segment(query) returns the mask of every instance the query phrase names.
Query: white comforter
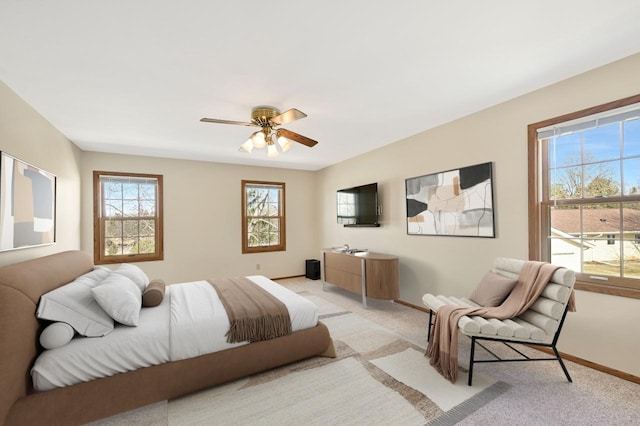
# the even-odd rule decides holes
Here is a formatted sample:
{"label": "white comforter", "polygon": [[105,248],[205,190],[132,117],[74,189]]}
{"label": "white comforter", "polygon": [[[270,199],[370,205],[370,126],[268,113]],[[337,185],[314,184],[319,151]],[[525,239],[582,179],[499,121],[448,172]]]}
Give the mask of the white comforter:
{"label": "white comforter", "polygon": [[[138,327],[118,326],[110,333],[103,337],[91,338],[76,338],[63,347],[45,351],[38,357],[31,372],[35,390],[42,391],[67,386],[140,368],[193,357],[242,345],[248,342],[230,344],[226,342],[225,335],[229,328],[229,321],[226,312],[213,287],[204,280],[167,286],[165,297],[158,307],[141,309]],[[288,309],[294,332],[316,326],[318,319],[317,308],[313,303],[263,276],[249,276],[248,278],[282,301]]]}

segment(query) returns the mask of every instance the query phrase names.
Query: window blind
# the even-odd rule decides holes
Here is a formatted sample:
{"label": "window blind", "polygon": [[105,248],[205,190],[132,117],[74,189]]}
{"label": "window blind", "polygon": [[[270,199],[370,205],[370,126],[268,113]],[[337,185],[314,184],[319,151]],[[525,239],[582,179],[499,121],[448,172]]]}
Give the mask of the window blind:
{"label": "window blind", "polygon": [[621,122],[640,118],[640,104],[635,104],[598,114],[596,114],[581,118],[542,128],[537,130],[538,140],[548,139],[557,136],[564,135],[576,132]]}
{"label": "window blind", "polygon": [[131,184],[150,184],[155,185],[159,181],[155,178],[143,177],[138,177],[120,176],[100,175],[100,183],[108,183]]}

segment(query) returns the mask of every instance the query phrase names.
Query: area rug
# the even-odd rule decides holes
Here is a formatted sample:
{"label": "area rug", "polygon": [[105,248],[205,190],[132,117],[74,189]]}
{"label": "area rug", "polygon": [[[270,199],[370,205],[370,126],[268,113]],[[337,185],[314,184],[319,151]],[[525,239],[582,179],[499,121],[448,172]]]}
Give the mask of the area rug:
{"label": "area rug", "polygon": [[453,384],[438,375],[423,355],[424,349],[404,339],[390,330],[314,295],[301,293],[319,306],[320,319],[329,328],[338,354],[336,358],[316,357],[177,399],[146,407],[98,422],[104,425],[143,424],[192,425],[289,425],[294,424],[317,425],[397,425],[454,424],[507,390],[508,386],[480,372],[475,373],[473,387],[466,386],[466,371],[461,371],[457,383]]}

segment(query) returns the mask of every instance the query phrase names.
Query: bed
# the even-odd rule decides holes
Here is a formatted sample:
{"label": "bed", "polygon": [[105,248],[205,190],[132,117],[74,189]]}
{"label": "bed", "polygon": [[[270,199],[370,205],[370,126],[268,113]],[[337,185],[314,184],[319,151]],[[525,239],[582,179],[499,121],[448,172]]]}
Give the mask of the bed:
{"label": "bed", "polygon": [[[181,320],[192,315],[176,315],[170,301],[192,293],[187,287],[199,288],[202,294],[210,294],[207,282],[198,282],[167,286],[166,296],[158,307],[141,309],[138,327],[117,326],[104,337],[76,338],[61,348],[45,350],[39,345],[39,337],[48,322],[37,319],[36,312],[41,296],[95,270],[89,254],[79,251],[68,251],[0,268],[0,381],[3,390],[0,394],[0,424],[75,424],[87,422],[160,401],[173,398],[242,377],[317,355],[330,353],[332,345],[327,328],[309,313],[291,314],[292,333],[281,337],[249,343],[228,343],[220,336],[213,338],[215,344],[198,337],[202,332]],[[119,353],[131,352],[133,357],[126,360],[117,359],[115,365],[105,366],[102,360],[79,354],[90,344],[112,348],[119,345],[125,349]],[[138,328],[146,331],[145,338],[151,345],[137,352],[125,343],[124,335],[136,332]],[[172,328],[156,326],[169,321],[175,321],[185,332],[168,336]],[[68,377],[50,376],[46,366],[72,372]],[[260,286],[278,285],[263,277],[248,277]],[[60,366],[60,359],[70,360],[68,367]],[[176,340],[173,351],[165,341]],[[98,365],[98,372],[89,367]],[[194,340],[205,343],[191,344]]]}

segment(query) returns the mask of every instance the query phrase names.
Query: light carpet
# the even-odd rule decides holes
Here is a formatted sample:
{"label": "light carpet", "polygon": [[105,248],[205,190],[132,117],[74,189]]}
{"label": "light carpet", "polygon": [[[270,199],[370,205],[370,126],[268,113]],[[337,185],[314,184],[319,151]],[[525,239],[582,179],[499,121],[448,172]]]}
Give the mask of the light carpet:
{"label": "light carpet", "polygon": [[473,387],[466,386],[466,371],[462,371],[456,384],[451,383],[435,372],[423,355],[424,349],[408,341],[398,334],[328,301],[319,296],[299,291],[318,306],[321,320],[329,329],[338,353],[336,358],[316,357],[170,401],[156,404],[96,422],[102,425],[154,424],[181,425],[285,425],[296,424],[319,425],[391,425],[454,424],[507,390],[508,386],[480,372],[475,373]]}

